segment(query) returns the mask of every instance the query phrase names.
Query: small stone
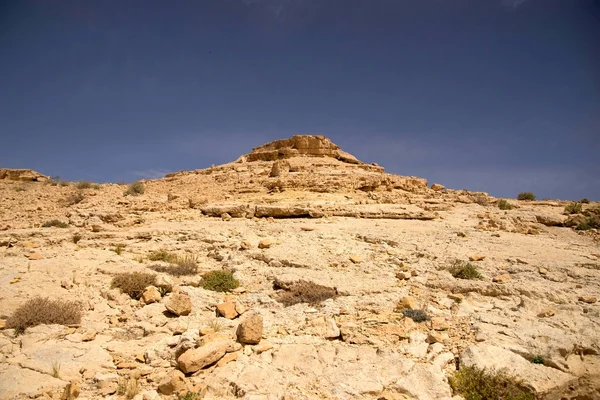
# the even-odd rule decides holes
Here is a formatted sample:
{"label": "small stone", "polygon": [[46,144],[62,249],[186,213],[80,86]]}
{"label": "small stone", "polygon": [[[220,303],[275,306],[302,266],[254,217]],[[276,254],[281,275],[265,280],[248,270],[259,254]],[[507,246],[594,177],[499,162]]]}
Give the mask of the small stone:
{"label": "small stone", "polygon": [[230,221],[232,219],[231,215],[227,213],[223,213],[221,216],[221,219],[224,221]]}
{"label": "small stone", "polygon": [[35,252],[28,255],[27,256],[28,259],[31,260],[42,260],[44,258],[39,252]]}
{"label": "small stone", "polygon": [[418,308],[418,304],[415,298],[411,296],[405,296],[400,299],[397,304],[396,308],[401,310],[404,309],[416,309]]}
{"label": "small stone", "polygon": [[547,308],[540,311],[537,316],[541,318],[545,318],[553,316],[556,314],[556,310],[553,308]]}
{"label": "small stone", "polygon": [[260,249],[267,249],[278,243],[273,239],[264,239],[259,242],[258,247]]}
{"label": "small stone", "polygon": [[236,305],[233,301],[229,300],[227,302],[221,303],[216,306],[216,312],[217,316],[221,316],[226,318],[228,319],[232,319],[236,318],[239,314],[236,309]]}
{"label": "small stone", "polygon": [[358,264],[362,262],[363,260],[362,256],[357,254],[351,254],[349,258],[351,262],[355,263],[353,264]]}
{"label": "small stone", "polygon": [[253,349],[254,353],[259,354],[260,354],[273,348],[273,344],[268,341],[264,340],[259,344],[253,347]]}
{"label": "small stone", "polygon": [[142,295],[142,300],[143,300],[145,304],[149,304],[157,302],[158,302],[162,299],[160,292],[157,287],[153,286],[148,286],[144,291]]}
{"label": "small stone", "polygon": [[596,303],[597,302],[597,298],[595,296],[591,296],[590,295],[586,296],[581,296],[579,297],[579,301],[590,304]]}
{"label": "small stone", "polygon": [[257,313],[253,313],[246,316],[239,324],[236,332],[238,341],[243,344],[258,344],[262,338],[263,328],[263,320],[261,316]]}
{"label": "small stone", "polygon": [[445,335],[439,332],[433,332],[429,333],[426,339],[426,343],[432,344],[435,343],[444,343],[447,335]]}
{"label": "small stone", "polygon": [[65,279],[61,280],[61,287],[68,290],[72,288],[73,287],[73,283],[68,279]]}
{"label": "small stone", "polygon": [[408,271],[400,271],[396,273],[396,278],[402,280],[407,280],[411,278],[412,277],[412,273]]}
{"label": "small stone", "polygon": [[541,266],[538,270],[539,274],[544,275],[548,274],[548,270],[542,267]]}
{"label": "small stone", "polygon": [[92,329],[88,329],[90,330],[85,331],[82,336],[82,341],[85,342],[93,341],[95,338],[97,334],[96,330]]}
{"label": "small stone", "polygon": [[168,311],[178,316],[184,316],[190,314],[192,306],[191,300],[188,294],[181,293],[175,293],[170,296],[165,305]]}
{"label": "small stone", "polygon": [[245,240],[241,242],[240,247],[241,250],[248,250],[252,248],[252,244],[247,240]]}
{"label": "small stone", "polygon": [[218,367],[222,367],[228,363],[233,361],[237,360],[238,356],[239,356],[237,352],[233,353],[229,353],[227,354],[217,362],[216,366]]}
{"label": "small stone", "polygon": [[78,382],[73,380],[66,385],[63,391],[61,398],[61,400],[75,400],[80,394],[80,386]]}
{"label": "small stone", "polygon": [[501,284],[507,283],[511,278],[510,274],[506,273],[494,277],[492,280],[493,282]]}
{"label": "small stone", "polygon": [[484,260],[486,256],[484,255],[473,255],[469,257],[470,262],[471,261],[480,261]]}

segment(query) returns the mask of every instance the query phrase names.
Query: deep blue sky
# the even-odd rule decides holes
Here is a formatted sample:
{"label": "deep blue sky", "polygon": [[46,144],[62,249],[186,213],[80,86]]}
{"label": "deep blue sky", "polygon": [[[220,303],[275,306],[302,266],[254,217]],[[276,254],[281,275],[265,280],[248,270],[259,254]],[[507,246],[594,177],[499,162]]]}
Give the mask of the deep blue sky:
{"label": "deep blue sky", "polygon": [[511,197],[522,191],[533,191],[540,197],[600,200],[600,0],[164,0],[0,1],[0,167],[29,168],[68,180],[127,181],[229,162],[265,142],[301,133],[323,134],[363,161],[380,163],[388,172],[420,176],[452,188],[489,191],[492,195]]}

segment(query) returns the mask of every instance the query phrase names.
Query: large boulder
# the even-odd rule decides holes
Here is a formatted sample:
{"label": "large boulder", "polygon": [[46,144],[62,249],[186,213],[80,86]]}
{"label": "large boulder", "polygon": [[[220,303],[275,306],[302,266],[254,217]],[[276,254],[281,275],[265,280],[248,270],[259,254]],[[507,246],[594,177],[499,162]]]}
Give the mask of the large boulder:
{"label": "large boulder", "polygon": [[230,347],[230,343],[226,340],[217,339],[213,341],[209,342],[198,348],[189,350],[183,353],[177,360],[179,369],[187,374],[195,372],[220,360],[226,353]]}
{"label": "large boulder", "polygon": [[51,178],[38,172],[30,169],[18,169],[0,168],[0,180],[26,181],[41,181],[39,182],[47,181]]}
{"label": "large boulder", "polygon": [[239,325],[237,331],[237,338],[240,343],[245,344],[258,344],[262,338],[263,328],[263,320],[261,316],[257,313],[251,313],[244,318]]}

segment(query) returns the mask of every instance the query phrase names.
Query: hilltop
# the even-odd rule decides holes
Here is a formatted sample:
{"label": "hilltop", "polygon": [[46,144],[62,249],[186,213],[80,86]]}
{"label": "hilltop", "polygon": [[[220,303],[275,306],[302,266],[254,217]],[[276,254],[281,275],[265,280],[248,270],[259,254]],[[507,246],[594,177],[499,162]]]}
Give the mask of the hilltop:
{"label": "hilltop", "polygon": [[[0,398],[105,398],[166,399],[192,392],[204,399],[459,399],[450,382],[458,367],[501,368],[520,378],[531,393],[546,399],[591,399],[600,396],[600,303],[600,236],[594,224],[600,213],[599,203],[497,199],[483,192],[453,190],[419,177],[390,174],[375,163],[364,163],[323,136],[299,135],[261,145],[231,163],[193,171],[183,171],[130,185],[57,182],[35,171],[0,169],[0,289]],[[15,311],[40,294],[52,300],[74,301],[82,319],[15,330]],[[124,274],[134,272],[152,275],[139,291],[122,292]]]}

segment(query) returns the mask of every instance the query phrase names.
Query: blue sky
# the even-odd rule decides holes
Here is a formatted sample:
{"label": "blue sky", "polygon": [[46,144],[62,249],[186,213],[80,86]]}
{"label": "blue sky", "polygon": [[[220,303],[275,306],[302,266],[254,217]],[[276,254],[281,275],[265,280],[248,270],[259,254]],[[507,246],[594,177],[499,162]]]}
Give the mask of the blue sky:
{"label": "blue sky", "polygon": [[158,177],[167,172],[196,169],[231,161],[262,143],[300,133],[323,134],[363,161],[382,164],[388,172],[423,177],[451,188],[488,191],[491,195],[511,197],[522,191],[534,191],[539,197],[600,200],[600,2],[592,0],[210,0],[195,1],[113,0],[95,1],[23,0],[0,2],[0,167],[29,168],[68,180],[121,181]]}

